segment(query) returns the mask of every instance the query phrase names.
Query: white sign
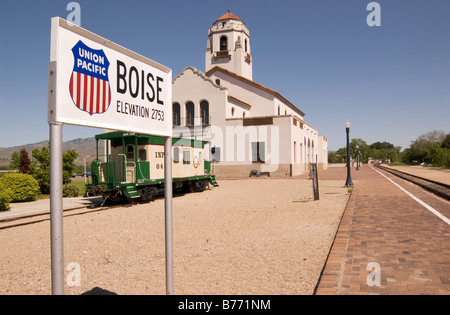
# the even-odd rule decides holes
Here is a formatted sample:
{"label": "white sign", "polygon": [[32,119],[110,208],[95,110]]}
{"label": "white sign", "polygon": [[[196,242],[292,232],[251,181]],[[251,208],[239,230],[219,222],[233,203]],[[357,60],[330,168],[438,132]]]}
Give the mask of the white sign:
{"label": "white sign", "polygon": [[51,52],[49,88],[51,94],[49,104],[49,123],[60,123],[132,132],[168,137],[172,137],[172,71],[168,68],[64,20],[60,18],[52,18]]}

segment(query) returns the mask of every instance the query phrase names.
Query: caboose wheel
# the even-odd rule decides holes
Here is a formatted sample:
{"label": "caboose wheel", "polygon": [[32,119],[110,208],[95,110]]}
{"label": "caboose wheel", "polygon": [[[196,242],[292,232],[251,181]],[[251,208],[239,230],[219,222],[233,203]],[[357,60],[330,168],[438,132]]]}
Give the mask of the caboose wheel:
{"label": "caboose wheel", "polygon": [[206,190],[206,185],[207,187],[208,182],[204,180],[199,180],[197,181],[191,182],[189,183],[190,191],[193,192],[202,192]]}
{"label": "caboose wheel", "polygon": [[146,202],[147,203],[155,200],[156,197],[158,193],[158,191],[156,187],[144,187],[146,188],[139,189],[140,199],[142,202]]}

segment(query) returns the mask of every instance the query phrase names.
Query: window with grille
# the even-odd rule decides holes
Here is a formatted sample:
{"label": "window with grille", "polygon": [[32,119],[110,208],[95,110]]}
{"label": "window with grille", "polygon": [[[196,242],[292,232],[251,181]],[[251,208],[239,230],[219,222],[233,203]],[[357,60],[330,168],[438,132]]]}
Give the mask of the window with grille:
{"label": "window with grille", "polygon": [[265,142],[253,142],[252,145],[252,162],[257,163],[265,163]]}

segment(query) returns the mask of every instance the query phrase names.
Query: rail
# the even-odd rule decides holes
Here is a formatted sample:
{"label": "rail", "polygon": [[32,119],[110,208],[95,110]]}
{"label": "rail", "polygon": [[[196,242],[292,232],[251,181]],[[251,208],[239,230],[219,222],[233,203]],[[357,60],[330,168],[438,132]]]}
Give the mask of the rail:
{"label": "rail", "polygon": [[[34,213],[27,213],[16,215],[12,217],[0,218],[0,231],[12,228],[35,224],[47,221],[50,221],[50,209],[45,211]],[[91,205],[84,205],[67,209],[63,209],[63,216],[65,217],[76,216],[89,213],[93,213],[107,210],[112,209],[120,206],[114,206],[102,207],[100,203],[94,203]]]}
{"label": "rail", "polygon": [[413,183],[441,197],[447,200],[450,200],[450,185],[432,180],[404,172],[394,169],[375,164],[376,167],[392,174],[403,179]]}

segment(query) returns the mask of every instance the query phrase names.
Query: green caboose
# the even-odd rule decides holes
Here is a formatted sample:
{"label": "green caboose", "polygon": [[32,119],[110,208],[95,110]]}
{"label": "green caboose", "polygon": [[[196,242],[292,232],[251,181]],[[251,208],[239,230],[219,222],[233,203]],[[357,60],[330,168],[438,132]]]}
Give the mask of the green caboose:
{"label": "green caboose", "polygon": [[[164,138],[160,137],[123,132],[112,132],[95,136],[97,147],[97,156],[91,165],[92,183],[86,185],[86,196],[103,196],[104,200],[116,201],[122,199],[147,202],[154,200],[157,195],[164,190]],[[215,176],[211,173],[210,148],[210,142],[195,140],[173,138],[172,143],[172,169],[174,189],[183,189],[199,192],[205,190],[209,184],[216,186]],[[99,144],[101,140],[105,141],[104,152],[99,152]]]}

